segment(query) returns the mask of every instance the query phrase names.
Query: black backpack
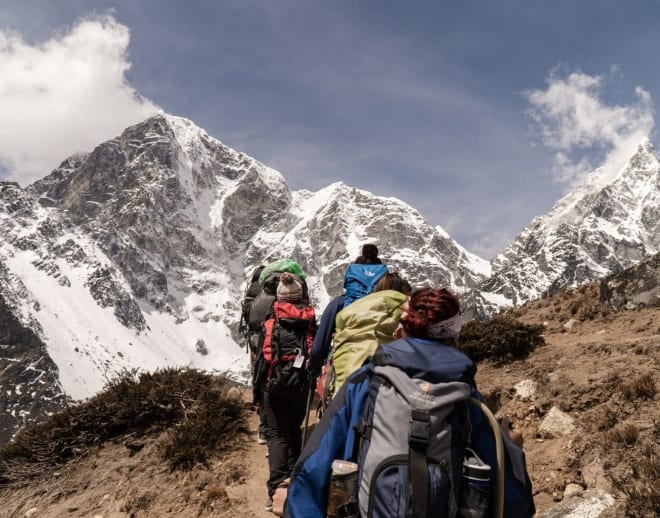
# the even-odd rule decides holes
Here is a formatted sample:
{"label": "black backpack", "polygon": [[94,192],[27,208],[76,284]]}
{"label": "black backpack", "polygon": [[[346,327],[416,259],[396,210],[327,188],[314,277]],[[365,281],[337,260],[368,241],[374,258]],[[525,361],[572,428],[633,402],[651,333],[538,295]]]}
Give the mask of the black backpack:
{"label": "black backpack", "polygon": [[241,320],[238,328],[250,346],[250,334],[249,319],[252,303],[262,290],[262,288],[259,282],[259,277],[265,266],[261,265],[256,268],[253,273],[248,284],[241,307]]}

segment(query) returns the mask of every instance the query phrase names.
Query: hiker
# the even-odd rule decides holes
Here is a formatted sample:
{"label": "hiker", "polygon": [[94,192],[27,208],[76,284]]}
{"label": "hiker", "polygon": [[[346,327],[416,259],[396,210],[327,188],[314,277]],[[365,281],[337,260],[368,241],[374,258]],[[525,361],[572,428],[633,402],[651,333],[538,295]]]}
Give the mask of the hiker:
{"label": "hiker", "polygon": [[[343,516],[360,516],[373,518],[411,516],[429,518],[433,516],[494,516],[498,473],[504,475],[503,516],[510,518],[526,518],[532,516],[535,511],[523,450],[511,440],[509,426],[496,431],[504,443],[505,457],[503,472],[499,469],[495,453],[495,436],[484,411],[467,402],[470,396],[482,400],[474,381],[476,367],[470,359],[456,348],[461,324],[458,298],[444,289],[424,288],[414,292],[400,321],[400,339],[379,347],[371,361],[349,377],[318,424],[294,468],[287,498],[284,516],[290,518],[325,518],[332,472],[337,464],[344,470],[349,461],[355,462],[351,494],[341,511]],[[463,463],[470,456],[479,469],[491,467],[482,497],[486,500],[482,515],[465,513],[462,508],[469,504],[461,495],[472,487],[462,475]],[[334,491],[331,503],[336,504]]]}
{"label": "hiker", "polygon": [[[239,326],[239,330],[246,340],[249,356],[250,354],[250,374],[252,379],[254,379],[256,363],[260,346],[259,341],[261,326],[254,328],[249,325],[250,319],[250,311],[254,300],[262,290],[259,280],[259,276],[266,266],[260,264],[253,272],[248,282],[241,308],[241,318]],[[257,396],[253,402],[255,409],[259,415],[259,420],[257,440],[260,444],[266,444],[267,426],[263,406]]]}
{"label": "hiker", "polygon": [[412,291],[410,284],[396,272],[384,274],[376,285],[373,292],[354,302],[338,313],[336,319],[336,330],[333,341],[332,352],[328,361],[331,365],[330,380],[324,380],[324,385],[328,387],[328,394],[324,394],[324,403],[336,394],[350,374],[359,369],[368,358],[372,356],[379,344],[392,342],[402,314],[404,305]]}
{"label": "hiker", "polygon": [[301,426],[305,418],[307,394],[310,381],[306,366],[316,326],[314,309],[305,298],[302,283],[291,273],[285,272],[280,274],[275,299],[271,312],[263,325],[262,352],[264,370],[259,378],[257,389],[262,391],[262,400],[268,428],[267,445],[268,449],[269,477],[267,483],[268,498],[265,507],[268,512],[273,510],[273,495],[279,484],[289,477],[295,462],[301,452],[302,436]]}
{"label": "hiker", "polygon": [[247,285],[241,308],[241,318],[239,326],[239,330],[246,340],[250,355],[250,367],[253,368],[258,348],[256,343],[259,335],[259,330],[255,331],[250,328],[249,323],[249,316],[252,303],[262,290],[259,280],[259,276],[264,269],[266,265],[259,265],[253,272]]}
{"label": "hiker", "polygon": [[[263,330],[264,323],[271,313],[273,304],[276,299],[276,292],[281,274],[285,272],[290,273],[301,285],[303,289],[302,297],[304,302],[308,302],[307,286],[305,282],[306,276],[301,267],[296,261],[286,258],[258,267],[252,276],[250,286],[247,290],[256,292],[246,311],[247,331],[250,350],[254,355],[254,362],[251,366],[252,373],[253,403],[259,412],[260,422],[257,437],[258,444],[267,444],[268,428],[262,399],[263,393],[261,386],[261,378],[264,374],[265,366],[262,352],[264,335]],[[257,282],[255,287],[255,278]]]}
{"label": "hiker", "polygon": [[355,300],[371,292],[377,282],[388,270],[378,255],[379,251],[375,244],[364,244],[361,251],[361,255],[356,258],[354,262],[349,265],[345,273],[344,286],[345,292],[331,300],[323,312],[319,323],[319,327],[312,348],[310,360],[310,372],[313,378],[318,377],[331,349],[333,336],[335,331],[335,320],[338,312]]}

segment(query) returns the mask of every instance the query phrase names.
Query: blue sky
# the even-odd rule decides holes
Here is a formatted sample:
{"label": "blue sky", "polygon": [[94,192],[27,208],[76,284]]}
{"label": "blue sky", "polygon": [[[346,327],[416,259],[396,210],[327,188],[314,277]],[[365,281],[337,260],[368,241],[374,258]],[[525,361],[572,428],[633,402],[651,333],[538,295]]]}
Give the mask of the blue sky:
{"label": "blue sky", "polygon": [[383,195],[395,196],[416,207],[432,224],[439,224],[468,249],[488,259],[502,250],[533,217],[544,213],[589,171],[604,164],[615,172],[645,135],[657,144],[653,102],[660,94],[660,75],[656,74],[660,45],[660,1],[479,0],[462,2],[379,0],[204,0],[39,1],[9,0],[0,5],[0,176],[26,184],[44,175],[72,152],[87,150],[158,109],[189,118],[223,142],[279,170],[292,188],[318,189],[337,180]]}

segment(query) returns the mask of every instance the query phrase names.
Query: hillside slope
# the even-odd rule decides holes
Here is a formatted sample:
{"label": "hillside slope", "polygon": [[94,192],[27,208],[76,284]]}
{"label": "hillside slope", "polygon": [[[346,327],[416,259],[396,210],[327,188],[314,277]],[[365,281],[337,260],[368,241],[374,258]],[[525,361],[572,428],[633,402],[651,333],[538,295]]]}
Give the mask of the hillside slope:
{"label": "hillside slope", "polygon": [[[609,518],[624,516],[654,516],[660,500],[659,473],[660,406],[656,386],[660,371],[660,307],[642,307],[614,312],[600,301],[600,284],[592,284],[576,290],[566,290],[544,300],[533,301],[510,313],[521,321],[545,326],[545,343],[526,359],[498,367],[485,361],[479,365],[477,384],[499,416],[510,416],[523,433],[536,504],[540,517],[576,516],[567,509],[588,503],[585,497],[598,489],[616,497],[609,507],[579,515]],[[95,517],[228,516],[261,517],[272,516],[263,511],[267,470],[266,449],[255,442],[255,415],[250,413],[250,434],[240,434],[234,450],[215,454],[206,467],[198,464],[189,472],[172,471],[158,453],[157,443],[167,431],[155,430],[143,436],[130,433],[96,447],[86,457],[24,487],[6,488],[0,493],[0,515],[15,518],[27,516],[52,517]],[[568,419],[553,430],[548,427],[548,420],[562,411]],[[575,496],[564,498],[565,490],[577,491],[581,489],[590,493],[578,492]]]}

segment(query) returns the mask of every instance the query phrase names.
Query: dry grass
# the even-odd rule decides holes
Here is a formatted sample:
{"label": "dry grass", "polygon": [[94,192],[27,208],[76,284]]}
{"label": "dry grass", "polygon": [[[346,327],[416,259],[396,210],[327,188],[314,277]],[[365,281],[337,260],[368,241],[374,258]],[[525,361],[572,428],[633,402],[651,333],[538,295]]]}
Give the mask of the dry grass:
{"label": "dry grass", "polygon": [[616,409],[610,405],[605,405],[604,407],[598,406],[586,412],[583,417],[582,423],[588,431],[594,433],[607,431],[614,427],[619,421],[620,417]]}
{"label": "dry grass", "polygon": [[19,485],[87,454],[91,449],[105,441],[124,435],[130,435],[131,440],[147,433],[168,430],[167,438],[158,446],[161,456],[172,469],[187,469],[198,463],[206,463],[209,454],[219,449],[227,450],[235,446],[238,433],[247,430],[245,408],[240,400],[227,396],[233,382],[222,376],[214,376],[190,369],[166,369],[152,373],[125,372],[107,385],[103,391],[89,400],[54,415],[44,422],[25,429],[10,443],[0,448],[0,486]]}
{"label": "dry grass", "polygon": [[606,449],[619,449],[623,446],[631,446],[635,444],[639,436],[639,431],[634,425],[623,425],[608,431],[603,435],[603,447]]}
{"label": "dry grass", "polygon": [[655,381],[651,373],[645,373],[637,377],[628,381],[622,381],[620,384],[620,390],[625,399],[630,401],[641,400],[650,400],[654,398],[656,393]]}
{"label": "dry grass", "polygon": [[660,460],[658,456],[658,450],[657,443],[645,442],[637,446],[639,450],[639,461],[630,464],[627,471],[622,475],[612,477],[613,487],[624,496],[625,504],[625,512],[627,517],[647,517],[660,515]]}
{"label": "dry grass", "polygon": [[600,289],[598,281],[575,289],[563,289],[545,298],[527,302],[519,307],[508,310],[507,314],[516,317],[521,315],[530,310],[543,308],[545,318],[566,322],[572,319],[579,321],[590,321],[605,317],[609,314],[610,310],[602,305],[600,299]]}

